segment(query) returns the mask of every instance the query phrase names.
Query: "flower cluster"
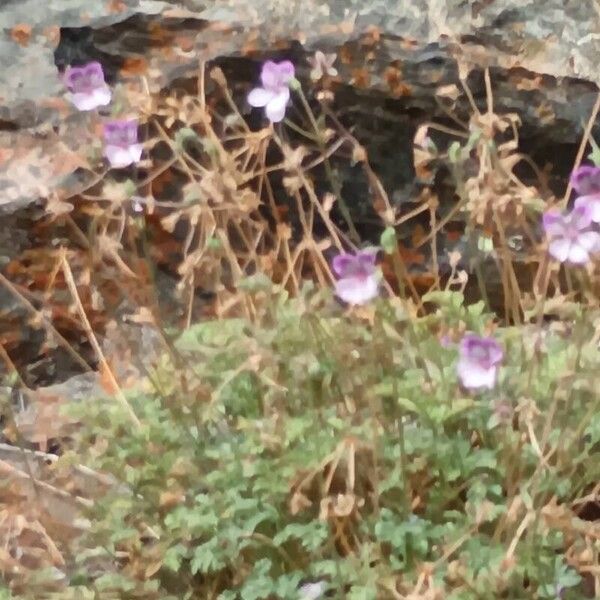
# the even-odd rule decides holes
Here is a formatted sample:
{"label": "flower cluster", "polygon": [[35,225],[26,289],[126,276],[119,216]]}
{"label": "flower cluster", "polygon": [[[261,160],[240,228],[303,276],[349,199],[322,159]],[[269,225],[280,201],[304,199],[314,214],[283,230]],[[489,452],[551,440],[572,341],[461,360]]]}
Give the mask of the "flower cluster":
{"label": "flower cluster", "polygon": [[[354,253],[340,253],[333,258],[332,268],[337,277],[335,285],[335,293],[338,298],[350,305],[363,305],[374,299],[379,293],[380,285],[376,263],[377,248],[368,248]],[[459,358],[456,369],[459,381],[464,388],[476,391],[493,388],[496,384],[499,367],[505,355],[500,344],[493,337],[482,337],[469,333],[462,338],[459,347]],[[452,345],[448,342],[441,344],[445,347]]]}
{"label": "flower cluster", "polygon": [[[64,73],[63,80],[69,91],[68,98],[79,111],[90,111],[110,103],[112,96],[111,91],[106,82],[102,66],[99,62],[95,61],[79,67],[69,66]],[[134,119],[127,120],[114,120],[106,122],[103,129],[104,137],[104,155],[112,167],[117,168],[126,167],[139,161],[142,153],[142,145],[138,140],[138,122]]]}
{"label": "flower cluster", "polygon": [[600,251],[600,235],[595,224],[600,223],[600,168],[591,166],[582,166],[574,171],[571,177],[571,184],[579,196],[576,200],[573,209],[565,213],[552,208],[543,215],[543,225],[548,241],[548,251],[553,258],[562,263],[569,263],[575,265],[582,265],[588,262],[592,255]]}

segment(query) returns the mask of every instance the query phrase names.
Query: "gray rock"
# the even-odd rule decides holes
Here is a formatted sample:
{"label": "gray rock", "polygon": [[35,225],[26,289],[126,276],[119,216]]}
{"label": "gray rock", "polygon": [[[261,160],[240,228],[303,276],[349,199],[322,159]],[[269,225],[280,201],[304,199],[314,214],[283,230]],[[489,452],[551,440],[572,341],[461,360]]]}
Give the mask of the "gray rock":
{"label": "gray rock", "polygon": [[[589,115],[600,79],[595,62],[600,53],[600,10],[595,3],[575,0],[479,0],[264,0],[255,3],[242,0],[117,0],[113,3],[83,0],[6,0],[0,9],[0,122],[20,129],[35,128],[26,134],[30,139],[40,128],[59,127],[65,120],[54,99],[64,93],[55,63],[84,56],[90,48],[117,66],[122,59],[143,54],[151,67],[148,78],[152,92],[169,86],[174,79],[193,75],[200,59],[207,60],[243,54],[251,38],[257,54],[271,52],[277,42],[300,41],[308,53],[317,48],[337,51],[343,46],[353,52],[352,62],[340,68],[342,78],[354,95],[352,110],[377,110],[382,121],[391,92],[384,78],[390,64],[398,65],[412,93],[394,104],[397,111],[417,109],[434,117],[439,113],[433,94],[439,85],[456,81],[456,58],[471,65],[492,67],[498,107],[519,113],[525,121],[525,130],[549,126],[548,138],[574,144],[581,132],[581,123]],[[0,154],[0,171],[19,173],[34,160],[40,162],[41,176],[13,177],[6,190],[0,180],[0,210],[6,215],[46,195],[58,185],[47,149],[34,146],[29,152],[4,165]],[[166,33],[166,43],[188,33],[194,48],[165,53],[148,32],[153,20],[159,20]],[[57,28],[62,28],[64,46],[68,31],[82,46],[54,56],[59,39]],[[367,70],[370,80],[367,90],[357,89],[352,73],[361,66]],[[366,52],[359,39],[372,28],[378,29],[377,41]],[[22,23],[32,28],[29,38],[18,43],[11,31]],[[10,131],[1,144],[16,147],[23,141]],[[212,31],[208,25],[218,21],[230,24],[231,31]],[[474,80],[476,100],[484,100],[480,81]],[[515,68],[525,78],[524,88],[513,75]],[[541,82],[533,83],[533,74],[543,76]],[[589,85],[564,78],[586,79]],[[78,136],[76,130],[60,144]],[[85,131],[85,122],[81,122],[79,131]]]}
{"label": "gray rock", "polygon": [[[6,0],[0,7],[0,89],[2,93],[0,104],[0,120],[24,126],[30,126],[45,121],[52,113],[51,108],[43,108],[44,101],[58,95],[62,89],[54,59],[53,53],[59,41],[57,28],[68,27],[82,27],[101,28],[124,20],[137,13],[156,15],[168,5],[158,0],[120,0],[119,4],[123,8],[118,12],[108,10],[109,2],[78,0],[49,0],[42,2],[35,0]],[[12,30],[21,24],[32,28],[29,39],[21,43],[13,39]]]}
{"label": "gray rock", "polygon": [[600,82],[596,64],[600,46],[600,9],[596,3],[576,0],[484,0],[473,1],[455,0],[269,0],[259,3],[251,3],[244,0],[181,0],[180,4],[197,14],[201,18],[222,20],[245,27],[265,27],[272,37],[291,38],[298,35],[309,44],[323,41],[323,36],[332,36],[331,28],[345,23],[354,25],[351,37],[362,34],[367,28],[375,26],[385,35],[413,38],[421,44],[435,43],[444,38],[459,40],[468,47],[483,45],[493,53],[497,62],[506,66],[520,66],[541,74],[578,77]]}

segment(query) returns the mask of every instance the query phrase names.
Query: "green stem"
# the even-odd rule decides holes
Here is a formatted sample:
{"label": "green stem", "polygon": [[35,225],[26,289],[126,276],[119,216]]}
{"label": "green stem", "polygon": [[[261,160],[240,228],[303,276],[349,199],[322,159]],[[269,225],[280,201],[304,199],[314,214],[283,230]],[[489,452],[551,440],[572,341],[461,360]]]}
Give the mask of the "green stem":
{"label": "green stem", "polygon": [[360,243],[360,237],[353,223],[350,211],[341,194],[341,187],[337,178],[333,172],[326,150],[326,143],[322,135],[315,117],[301,86],[295,88],[300,98],[303,106],[314,130],[319,148],[324,160],[324,165],[327,177],[330,182],[334,193],[337,199],[340,210],[348,228],[350,236],[355,243]]}

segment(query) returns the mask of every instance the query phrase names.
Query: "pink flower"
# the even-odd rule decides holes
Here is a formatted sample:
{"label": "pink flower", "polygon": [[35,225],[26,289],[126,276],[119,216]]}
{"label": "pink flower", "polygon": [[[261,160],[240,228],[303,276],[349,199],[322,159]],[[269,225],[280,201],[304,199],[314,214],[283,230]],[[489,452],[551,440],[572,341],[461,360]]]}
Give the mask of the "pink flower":
{"label": "pink flower", "polygon": [[261,75],[261,79],[262,87],[255,88],[249,93],[248,99],[249,104],[254,107],[265,107],[265,112],[268,119],[274,123],[283,120],[285,113],[287,103],[290,97],[289,84],[290,80],[294,78],[295,72],[293,64],[289,61],[284,61],[277,63],[272,61],[268,61],[263,64]]}
{"label": "pink flower", "polygon": [[457,371],[460,382],[466,389],[492,389],[496,382],[498,367],[503,358],[503,351],[500,345],[494,338],[482,337],[472,334],[466,334],[461,340],[459,348],[459,360],[457,366]]}
{"label": "pink flower", "polygon": [[317,50],[314,57],[308,58],[312,68],[310,74],[311,80],[318,81],[326,75],[331,77],[335,77],[338,75],[338,71],[333,66],[337,56],[336,54],[326,54],[319,50]]}
{"label": "pink flower", "polygon": [[562,213],[554,209],[547,211],[543,216],[543,226],[549,241],[549,253],[555,259],[561,262],[568,262],[574,264],[584,264],[590,260],[590,254],[600,249],[600,234],[591,229],[592,217],[592,209],[586,203],[576,206],[568,213]]}
{"label": "pink flower", "polygon": [[140,160],[142,152],[142,144],[138,143],[138,124],[137,120],[114,120],[104,124],[104,155],[109,161],[112,167],[119,168],[128,166]]}
{"label": "pink flower", "polygon": [[335,285],[335,291],[337,296],[346,303],[354,305],[361,305],[367,303],[379,294],[379,284],[376,265],[376,249],[361,250],[354,254],[348,253],[339,254],[333,259],[332,266],[335,273],[339,278]]}
{"label": "pink flower", "polygon": [[92,110],[100,106],[108,105],[111,99],[111,92],[105,81],[102,67],[99,62],[92,62],[80,67],[69,66],[64,73],[63,79],[70,92],[69,97],[71,101],[79,111],[87,111]]}
{"label": "pink flower", "polygon": [[600,224],[600,168],[588,165],[584,165],[572,172],[571,179],[571,183],[573,187],[579,195],[575,202],[575,206],[588,205],[591,211],[591,220]]}

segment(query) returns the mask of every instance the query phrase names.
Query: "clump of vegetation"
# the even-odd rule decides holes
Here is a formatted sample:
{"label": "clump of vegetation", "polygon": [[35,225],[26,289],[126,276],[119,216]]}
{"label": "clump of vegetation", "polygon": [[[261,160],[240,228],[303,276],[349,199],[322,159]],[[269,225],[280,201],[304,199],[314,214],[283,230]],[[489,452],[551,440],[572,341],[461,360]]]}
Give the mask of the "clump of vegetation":
{"label": "clump of vegetation", "polygon": [[[127,395],[143,426],[132,429],[127,413],[117,405],[99,401],[81,406],[82,431],[78,450],[90,466],[113,475],[124,484],[96,502],[91,531],[81,540],[76,581],[85,588],[148,598],[296,598],[303,583],[322,582],[323,597],[366,598],[581,598],[584,594],[583,576],[593,567],[597,548],[588,523],[578,516],[597,486],[600,431],[596,383],[599,361],[593,314],[581,315],[570,325],[558,323],[539,329],[504,328],[495,334],[506,353],[494,388],[471,393],[460,387],[456,366],[459,352],[454,343],[467,330],[485,334],[495,327],[480,303],[466,308],[459,293],[437,293],[425,299],[438,305],[431,315],[415,320],[398,301],[380,299],[367,310],[346,312],[332,306],[330,294],[308,289],[294,300],[255,278],[246,283],[262,314],[255,320],[235,319],[198,324],[186,331],[141,388]],[[89,565],[99,561],[108,567],[97,579]]]}

